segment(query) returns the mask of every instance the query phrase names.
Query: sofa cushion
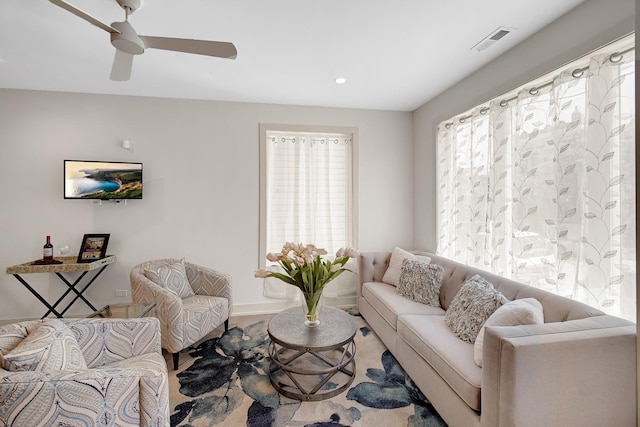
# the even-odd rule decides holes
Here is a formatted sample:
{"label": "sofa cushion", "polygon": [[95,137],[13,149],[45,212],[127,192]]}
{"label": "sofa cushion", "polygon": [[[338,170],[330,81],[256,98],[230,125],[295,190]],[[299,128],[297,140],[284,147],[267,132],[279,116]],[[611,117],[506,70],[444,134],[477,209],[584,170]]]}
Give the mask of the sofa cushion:
{"label": "sofa cushion", "polygon": [[363,291],[363,297],[392,328],[396,331],[398,315],[403,314],[421,314],[444,315],[444,310],[438,307],[434,307],[412,301],[398,294],[395,287],[386,283],[378,282],[369,282],[363,284],[362,293]]}
{"label": "sofa cushion", "polygon": [[473,344],[482,326],[495,310],[507,302],[503,294],[496,290],[493,285],[477,274],[467,280],[453,300],[446,312],[444,320],[447,326],[461,339],[469,343]]}
{"label": "sofa cushion", "polygon": [[447,326],[444,321],[444,316],[422,315],[403,315],[398,317],[398,338],[405,342],[440,375],[459,396],[474,410],[479,411],[480,405],[482,370],[473,362],[473,345],[459,339]]}
{"label": "sofa cushion", "polygon": [[402,268],[397,290],[399,294],[417,302],[436,307],[440,307],[440,290],[443,280],[444,269],[440,265],[427,263],[419,260],[405,258],[402,264]]}
{"label": "sofa cushion", "polygon": [[36,370],[50,372],[62,370],[86,370],[87,366],[84,357],[73,333],[63,322],[57,319],[45,319],[39,327],[30,333],[14,348],[3,356],[3,367],[10,371],[32,371]]}
{"label": "sofa cushion", "polygon": [[477,336],[474,346],[474,361],[480,367],[482,367],[482,356],[485,326],[513,326],[531,324],[540,324],[544,323],[544,316],[542,304],[534,298],[524,298],[507,302],[496,310],[485,322]]}
{"label": "sofa cushion", "polygon": [[183,299],[195,295],[188,281],[183,257],[180,261],[170,264],[162,265],[155,269],[145,269],[144,272],[145,276],[158,285],[171,291]]}
{"label": "sofa cushion", "polygon": [[402,263],[404,259],[418,259],[428,263],[430,262],[430,258],[426,256],[421,256],[415,255],[398,247],[395,247],[391,255],[388,267],[383,276],[382,281],[392,285],[397,286],[399,281],[402,267]]}

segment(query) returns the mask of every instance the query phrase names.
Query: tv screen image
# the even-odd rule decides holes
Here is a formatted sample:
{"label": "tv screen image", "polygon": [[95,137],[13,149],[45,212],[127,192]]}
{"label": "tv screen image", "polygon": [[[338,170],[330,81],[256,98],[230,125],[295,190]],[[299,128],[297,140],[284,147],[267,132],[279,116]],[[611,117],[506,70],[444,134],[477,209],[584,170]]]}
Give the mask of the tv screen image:
{"label": "tv screen image", "polygon": [[142,163],[71,160],[64,160],[64,199],[86,199],[117,200],[142,199],[143,180],[142,175]]}

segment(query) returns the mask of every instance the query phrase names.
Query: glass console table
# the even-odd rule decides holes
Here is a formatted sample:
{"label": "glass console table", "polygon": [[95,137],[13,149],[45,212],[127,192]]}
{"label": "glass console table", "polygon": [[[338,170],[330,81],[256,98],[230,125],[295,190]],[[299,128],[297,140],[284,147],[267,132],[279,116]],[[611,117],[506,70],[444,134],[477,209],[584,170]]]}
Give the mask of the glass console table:
{"label": "glass console table", "polygon": [[88,316],[90,318],[139,318],[144,316],[154,308],[156,304],[154,301],[150,303],[129,303],[109,304],[105,306]]}
{"label": "glass console table", "polygon": [[[6,273],[11,274],[33,294],[48,310],[41,318],[47,317],[51,313],[61,319],[71,306],[80,298],[93,312],[99,311],[85,298],[83,294],[109,265],[116,261],[116,255],[107,255],[106,257],[89,263],[77,263],[77,257],[73,256],[63,257],[57,257],[55,261],[61,261],[61,263],[53,264],[40,264],[34,265],[30,262],[6,267]],[[68,287],[55,303],[51,304],[30,285],[21,275],[32,274],[35,273],[53,273]],[[61,310],[56,309],[61,303],[71,292],[75,293],[74,299]],[[62,273],[74,273],[76,272],[82,273],[71,283]],[[89,271],[97,271],[83,285],[79,286]]]}

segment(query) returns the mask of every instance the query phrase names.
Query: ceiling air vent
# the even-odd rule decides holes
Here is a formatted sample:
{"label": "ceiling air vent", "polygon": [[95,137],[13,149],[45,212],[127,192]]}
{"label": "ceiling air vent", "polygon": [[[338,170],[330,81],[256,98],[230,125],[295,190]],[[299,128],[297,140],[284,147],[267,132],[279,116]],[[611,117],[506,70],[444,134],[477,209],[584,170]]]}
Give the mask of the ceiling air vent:
{"label": "ceiling air vent", "polygon": [[475,49],[479,52],[486,49],[495,43],[500,40],[514,30],[513,28],[499,27],[471,48],[471,50]]}

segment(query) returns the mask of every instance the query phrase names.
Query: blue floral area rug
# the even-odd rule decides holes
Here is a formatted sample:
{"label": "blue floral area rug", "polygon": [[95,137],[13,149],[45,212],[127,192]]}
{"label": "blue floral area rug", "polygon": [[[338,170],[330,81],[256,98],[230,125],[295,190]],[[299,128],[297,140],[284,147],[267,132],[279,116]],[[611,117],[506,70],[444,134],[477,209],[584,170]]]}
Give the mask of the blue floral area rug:
{"label": "blue floral area rug", "polygon": [[[230,329],[222,335],[202,342],[190,352],[191,360],[186,360],[177,371],[170,371],[171,426],[206,427],[219,425],[258,427],[306,426],[310,427],[377,426],[440,427],[446,425],[434,409],[359,314],[348,309],[356,324],[356,376],[350,387],[338,396],[317,402],[304,402],[283,397],[271,385],[268,375],[270,362],[268,352],[269,338],[266,330],[271,316],[240,316],[230,318]],[[190,357],[183,353],[181,359]]]}

